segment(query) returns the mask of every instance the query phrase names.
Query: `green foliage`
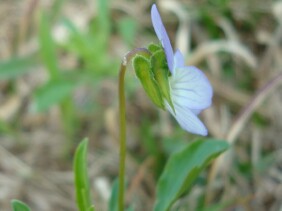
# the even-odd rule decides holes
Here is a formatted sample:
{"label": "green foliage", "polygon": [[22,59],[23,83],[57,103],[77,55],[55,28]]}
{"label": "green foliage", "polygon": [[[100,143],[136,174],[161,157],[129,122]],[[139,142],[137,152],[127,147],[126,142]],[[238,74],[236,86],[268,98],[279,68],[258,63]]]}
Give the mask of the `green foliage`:
{"label": "green foliage", "polygon": [[70,53],[74,53],[78,58],[81,64],[81,68],[86,70],[85,74],[88,74],[92,78],[102,77],[115,75],[118,67],[119,61],[112,58],[108,53],[109,49],[109,41],[112,30],[109,7],[108,3],[110,1],[100,0],[96,3],[98,3],[98,16],[93,19],[89,24],[87,31],[83,31],[79,30],[75,24],[68,19],[63,19],[63,23],[69,33],[68,39],[62,46],[66,51]]}
{"label": "green foliage", "polygon": [[[108,37],[110,34],[111,23],[110,19],[110,15],[109,4],[110,0],[98,0],[98,14],[97,21],[95,25],[96,26],[92,25],[94,27],[99,26],[95,29],[97,29],[101,30],[102,34],[101,32],[100,35],[102,35],[106,36],[107,39],[104,39],[104,42],[107,42],[108,38]],[[98,34],[100,33],[96,33]]]}
{"label": "green foliage", "polygon": [[[119,187],[118,183],[118,179],[116,179],[113,184],[112,186],[112,190],[110,198],[109,203],[108,211],[118,211],[118,187]],[[134,211],[133,207],[131,206],[127,208],[126,207],[125,211]]]}
{"label": "green foliage", "polygon": [[48,71],[50,79],[54,79],[58,78],[59,74],[59,69],[57,59],[55,44],[52,38],[51,33],[51,29],[50,24],[48,20],[48,18],[46,14],[42,13],[40,18],[39,29],[39,36],[40,52],[42,59],[42,60]]}
{"label": "green foliage", "polygon": [[84,139],[79,145],[76,150],[74,160],[74,177],[75,181],[76,199],[77,205],[80,211],[94,211],[94,207],[91,202],[90,193],[90,187],[88,175],[87,164],[87,148],[88,140]]}
{"label": "green foliage", "polygon": [[51,8],[49,15],[50,21],[51,23],[56,20],[56,19],[60,14],[61,10],[64,5],[64,2],[65,4],[66,0],[54,0],[52,5]]}
{"label": "green foliage", "polygon": [[11,203],[11,205],[13,209],[13,211],[30,211],[30,208],[24,203],[18,200],[12,200]]}
{"label": "green foliage", "polygon": [[70,81],[64,80],[53,80],[48,82],[37,90],[36,91],[34,97],[34,109],[37,111],[42,111],[46,110],[51,106],[53,105],[61,102],[69,96],[73,90],[75,88],[76,84]]}
{"label": "green foliage", "polygon": [[108,210],[111,211],[117,211],[118,209],[118,180],[116,179],[113,184],[112,189],[112,190],[109,202],[109,206]]}
{"label": "green foliage", "polygon": [[22,57],[24,58],[15,57],[11,58],[8,60],[0,62],[0,80],[4,80],[13,79],[20,76],[28,71],[32,69],[33,66],[37,64],[37,62],[35,58],[31,56],[27,57]]}
{"label": "green foliage", "polygon": [[135,20],[131,18],[124,18],[119,21],[118,26],[119,32],[123,39],[125,43],[129,46],[133,46],[133,44],[135,40],[137,29],[137,24]]}
{"label": "green foliage", "polygon": [[162,174],[159,180],[157,185],[156,202],[154,207],[154,211],[163,211],[168,210],[175,201],[188,189],[190,189],[193,183],[203,169],[207,166],[209,162],[223,152],[228,149],[228,143],[224,141],[216,140],[210,139],[212,140],[199,140],[191,143],[181,150],[173,154],[168,161]]}

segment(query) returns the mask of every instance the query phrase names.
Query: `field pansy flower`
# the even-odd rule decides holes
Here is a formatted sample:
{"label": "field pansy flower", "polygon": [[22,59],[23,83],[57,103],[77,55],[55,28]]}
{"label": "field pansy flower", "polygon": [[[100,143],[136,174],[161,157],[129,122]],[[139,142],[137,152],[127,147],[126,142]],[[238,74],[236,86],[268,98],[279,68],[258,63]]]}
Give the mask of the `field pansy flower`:
{"label": "field pansy flower", "polygon": [[207,108],[211,105],[213,92],[209,81],[202,71],[193,66],[185,66],[185,62],[182,53],[178,50],[174,53],[167,33],[155,4],[151,7],[151,17],[154,29],[166,55],[167,65],[171,75],[169,76],[170,96],[172,101],[173,107],[165,100],[165,108],[172,114],[183,129],[189,132],[200,135],[206,136],[208,132],[205,126],[197,116],[201,111]]}

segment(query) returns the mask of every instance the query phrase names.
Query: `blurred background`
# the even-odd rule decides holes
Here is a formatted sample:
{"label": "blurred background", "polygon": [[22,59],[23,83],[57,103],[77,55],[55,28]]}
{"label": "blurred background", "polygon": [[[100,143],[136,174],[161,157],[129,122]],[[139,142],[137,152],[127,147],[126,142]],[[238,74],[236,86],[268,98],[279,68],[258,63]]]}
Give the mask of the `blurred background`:
{"label": "blurred background", "polygon": [[[10,210],[10,200],[16,198],[25,202],[34,210],[46,211],[75,210],[72,162],[76,145],[85,137],[89,137],[88,165],[94,203],[98,211],[107,210],[107,205],[112,185],[118,174],[118,112],[117,86],[119,65],[125,53],[137,47],[145,47],[152,42],[158,43],[150,18],[150,7],[156,2],[175,49],[179,48],[185,55],[187,65],[195,65],[206,73],[214,88],[213,106],[205,111],[201,116],[209,130],[209,136],[226,140],[234,145],[223,160],[219,160],[203,173],[189,194],[177,202],[171,210],[269,210],[273,211],[282,210],[282,109],[282,90],[280,85],[282,80],[282,1],[246,0],[178,0],[147,1],[135,0],[0,0],[0,210]],[[183,131],[168,113],[159,110],[150,102],[130,67],[126,79],[128,142],[127,175],[128,182],[127,201],[136,211],[151,210],[154,202],[155,185],[169,155],[197,137]]]}

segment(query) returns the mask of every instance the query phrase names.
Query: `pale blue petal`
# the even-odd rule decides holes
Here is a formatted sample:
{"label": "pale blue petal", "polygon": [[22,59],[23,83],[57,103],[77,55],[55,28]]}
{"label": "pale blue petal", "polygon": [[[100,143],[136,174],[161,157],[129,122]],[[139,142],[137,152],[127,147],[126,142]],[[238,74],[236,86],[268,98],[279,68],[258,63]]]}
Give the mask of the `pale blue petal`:
{"label": "pale blue petal", "polygon": [[201,113],[202,109],[191,109],[191,110],[194,114],[199,115]]}
{"label": "pale blue petal", "polygon": [[183,67],[185,66],[185,62],[184,57],[180,51],[178,50],[180,49],[177,49],[174,55],[174,69]]}
{"label": "pale blue petal", "polygon": [[170,104],[166,104],[166,106],[169,111],[175,118],[181,127],[185,130],[194,134],[205,136],[209,133],[208,132],[205,126],[201,121],[190,109],[184,108],[178,105],[174,105],[175,113],[173,111],[169,105]]}
{"label": "pale blue petal", "polygon": [[210,83],[202,71],[192,66],[184,67],[175,69],[175,74],[170,77],[171,95],[173,103],[186,108],[198,110],[206,109],[211,105],[213,92]]}
{"label": "pale blue petal", "polygon": [[157,8],[155,4],[154,3],[151,9],[151,16],[152,22],[155,32],[163,47],[166,55],[167,62],[169,69],[171,72],[172,74],[173,68],[173,50],[167,33],[165,28],[163,24],[159,13]]}

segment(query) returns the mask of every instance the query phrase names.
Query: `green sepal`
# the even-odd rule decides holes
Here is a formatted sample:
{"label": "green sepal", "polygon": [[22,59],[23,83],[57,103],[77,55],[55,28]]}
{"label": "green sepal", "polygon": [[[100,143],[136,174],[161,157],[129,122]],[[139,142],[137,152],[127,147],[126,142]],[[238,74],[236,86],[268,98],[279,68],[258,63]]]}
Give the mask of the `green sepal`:
{"label": "green sepal", "polygon": [[165,109],[164,105],[164,101],[159,87],[150,68],[150,61],[144,57],[139,55],[138,55],[134,57],[133,62],[133,67],[137,76],[141,83],[145,91],[153,103],[158,107],[162,109]]}
{"label": "green sepal", "polygon": [[167,101],[173,110],[175,112],[173,104],[171,98],[170,93],[169,78],[168,80],[169,74],[169,69],[167,63],[166,57],[164,52],[162,49],[157,51],[151,56],[151,68],[154,75],[154,77],[157,82],[160,89],[162,95]]}
{"label": "green sepal", "polygon": [[162,49],[163,48],[159,45],[152,43],[150,43],[148,47],[148,49],[152,54]]}

